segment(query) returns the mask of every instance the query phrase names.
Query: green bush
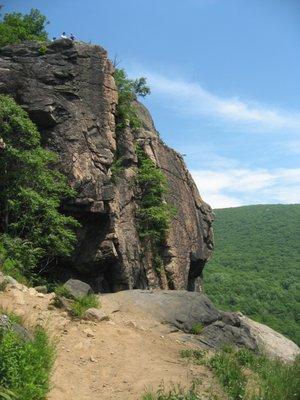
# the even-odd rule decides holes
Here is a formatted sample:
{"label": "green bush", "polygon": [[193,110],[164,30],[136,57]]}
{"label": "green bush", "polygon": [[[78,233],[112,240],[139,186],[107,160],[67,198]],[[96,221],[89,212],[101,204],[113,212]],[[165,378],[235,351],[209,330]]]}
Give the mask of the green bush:
{"label": "green bush", "polygon": [[116,158],[113,162],[110,168],[111,174],[111,181],[114,183],[116,183],[117,179],[118,179],[125,169],[123,162],[124,161],[122,157],[118,158]]}
{"label": "green bush", "polygon": [[[50,344],[45,332],[39,329],[35,332],[34,341],[23,341],[16,332],[11,331],[3,332],[0,342],[0,386],[4,389],[3,393],[7,393],[9,397],[9,390],[16,396],[11,395],[12,399],[16,398],[20,400],[44,400],[49,389],[49,378],[54,359],[54,347]],[[2,394],[3,399],[9,398]]]}
{"label": "green bush", "polygon": [[47,53],[47,49],[48,50],[46,45],[44,44],[42,44],[39,49],[39,50],[40,55],[44,55]]}
{"label": "green bush", "polygon": [[153,265],[158,272],[162,266],[162,247],[165,241],[168,230],[172,219],[176,212],[174,207],[169,204],[163,199],[168,190],[166,177],[163,173],[145,153],[141,147],[137,145],[136,152],[138,159],[138,172],[136,178],[136,184],[139,189],[138,199],[139,205],[139,209],[137,215],[138,225],[138,229],[140,237],[143,241],[145,246],[152,249],[153,257]]}
{"label": "green bush", "polygon": [[89,294],[76,299],[74,301],[71,305],[71,312],[73,316],[78,318],[82,318],[87,310],[90,308],[95,308],[99,307],[99,301],[96,295],[94,294]]}
{"label": "green bush", "polygon": [[116,117],[117,125],[117,129],[125,127],[127,124],[133,128],[137,128],[141,126],[141,124],[134,107],[133,102],[138,95],[144,97],[150,93],[150,88],[146,84],[146,78],[142,77],[138,79],[134,80],[129,79],[124,69],[115,69],[114,77],[118,92],[118,101]]}
{"label": "green bush", "polygon": [[20,13],[9,13],[5,14],[0,23],[0,47],[10,44],[19,43],[26,40],[43,41],[47,41],[47,34],[45,28],[46,23],[47,25],[46,17],[41,14],[37,9],[31,9],[30,13],[23,15]]}
{"label": "green bush", "polygon": [[30,279],[34,278],[33,271],[38,264],[42,271],[47,268],[57,257],[68,256],[71,252],[76,241],[74,230],[79,224],[74,218],[66,216],[59,212],[62,199],[72,197],[76,194],[68,185],[65,177],[54,168],[58,160],[55,154],[42,148],[40,135],[36,127],[25,112],[8,96],[0,95],[0,127],[1,137],[7,146],[0,152],[0,254],[7,273],[18,272]]}

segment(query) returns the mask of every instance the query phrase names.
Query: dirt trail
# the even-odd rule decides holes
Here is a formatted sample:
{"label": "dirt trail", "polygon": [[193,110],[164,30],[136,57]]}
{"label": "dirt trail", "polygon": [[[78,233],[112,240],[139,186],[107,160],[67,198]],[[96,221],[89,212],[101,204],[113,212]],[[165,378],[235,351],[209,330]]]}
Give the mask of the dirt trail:
{"label": "dirt trail", "polygon": [[198,389],[207,398],[212,394],[217,394],[221,400],[225,398],[210,370],[204,366],[193,365],[179,357],[179,351],[189,346],[178,339],[182,336],[143,314],[119,311],[114,300],[114,296],[101,296],[102,309],[109,313],[110,320],[96,323],[88,321],[77,321],[70,319],[66,312],[55,309],[47,309],[54,294],[44,295],[20,285],[16,286],[0,294],[0,307],[15,313],[23,317],[25,324],[29,327],[39,324],[45,327],[57,344],[57,357],[52,378],[52,388],[47,400],[140,400],[145,391],[156,391],[162,383],[168,389],[174,384],[184,387],[190,387],[195,378],[200,382]]}

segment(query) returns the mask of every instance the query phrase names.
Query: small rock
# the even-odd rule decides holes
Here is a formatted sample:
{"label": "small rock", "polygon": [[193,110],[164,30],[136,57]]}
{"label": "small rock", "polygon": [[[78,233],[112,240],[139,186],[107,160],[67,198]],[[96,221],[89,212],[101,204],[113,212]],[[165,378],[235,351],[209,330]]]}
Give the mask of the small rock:
{"label": "small rock", "polygon": [[92,362],[96,362],[96,359],[92,356],[90,356],[90,361]]}
{"label": "small rock", "polygon": [[38,286],[34,287],[35,290],[40,293],[47,294],[48,292],[48,290],[46,286]]}
{"label": "small rock", "polygon": [[100,310],[96,308],[90,308],[85,312],[85,316],[84,316],[87,320],[98,321],[105,321],[109,320],[109,318],[107,314],[101,310]]}
{"label": "small rock", "polygon": [[45,298],[46,297],[45,294],[41,293],[37,293],[37,297],[41,298]]}
{"label": "small rock", "polygon": [[75,298],[79,298],[86,295],[94,293],[91,287],[86,283],[76,279],[69,279],[64,285],[64,286],[68,291],[71,297]]}
{"label": "small rock", "polygon": [[95,334],[94,333],[91,329],[88,328],[84,330],[83,333],[84,333],[88,336],[86,337],[95,338]]}
{"label": "small rock", "polygon": [[5,277],[4,275],[4,279],[7,284],[12,285],[16,285],[18,284],[17,280],[16,280],[10,276],[6,275]]}

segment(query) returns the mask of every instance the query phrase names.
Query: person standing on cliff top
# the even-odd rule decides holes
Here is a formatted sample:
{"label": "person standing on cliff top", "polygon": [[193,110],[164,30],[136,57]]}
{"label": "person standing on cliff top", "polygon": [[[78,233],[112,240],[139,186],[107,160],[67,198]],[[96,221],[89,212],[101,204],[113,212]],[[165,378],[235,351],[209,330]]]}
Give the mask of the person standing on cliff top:
{"label": "person standing on cliff top", "polygon": [[75,37],[73,33],[71,33],[70,38],[73,42],[75,39]]}
{"label": "person standing on cliff top", "polygon": [[67,38],[67,36],[65,32],[64,31],[61,35],[62,40],[63,39]]}

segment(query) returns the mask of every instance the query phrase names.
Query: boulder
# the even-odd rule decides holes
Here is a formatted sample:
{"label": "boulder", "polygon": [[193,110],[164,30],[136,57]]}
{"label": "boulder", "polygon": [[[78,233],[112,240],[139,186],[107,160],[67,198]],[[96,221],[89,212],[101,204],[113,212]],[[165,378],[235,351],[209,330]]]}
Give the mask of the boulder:
{"label": "boulder", "polygon": [[89,284],[86,283],[76,279],[69,279],[64,285],[71,297],[75,299],[82,297],[86,295],[94,293],[93,292],[93,291]]}
{"label": "boulder", "polygon": [[222,320],[225,324],[237,327],[240,327],[241,323],[239,316],[237,313],[229,312],[221,312],[221,318]]}
{"label": "boulder", "polygon": [[240,318],[242,325],[246,327],[249,331],[252,337],[256,340],[259,350],[265,352],[269,356],[273,358],[278,358],[286,362],[290,362],[294,361],[296,357],[300,355],[300,348],[292,341],[281,334],[277,332],[271,328],[265,325],[252,320],[245,316],[241,315]]}
{"label": "boulder", "polygon": [[238,347],[245,347],[251,350],[255,351],[259,350],[255,338],[251,334],[247,327],[241,327],[235,326],[231,324],[227,324],[222,321],[217,321],[204,328],[201,334],[198,339],[200,342],[205,344],[212,348],[220,349],[226,345],[234,345]]}

